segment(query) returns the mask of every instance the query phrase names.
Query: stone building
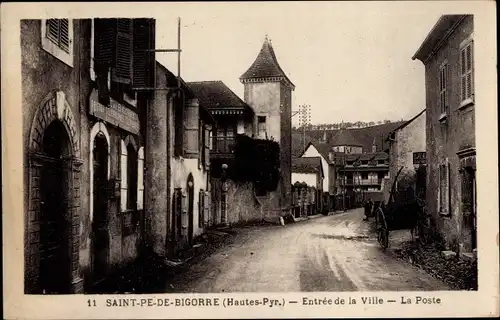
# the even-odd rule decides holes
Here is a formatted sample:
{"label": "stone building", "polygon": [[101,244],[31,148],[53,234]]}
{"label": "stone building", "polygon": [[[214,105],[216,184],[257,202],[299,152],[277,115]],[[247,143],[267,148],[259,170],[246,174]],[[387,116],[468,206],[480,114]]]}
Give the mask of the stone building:
{"label": "stone building", "polygon": [[474,63],[474,15],[442,15],[412,58],[421,61],[425,67],[426,99],[426,144],[427,184],[426,199],[428,212],[432,214],[435,229],[442,237],[448,249],[458,252],[462,255],[471,255],[476,246],[476,173]]}
{"label": "stone building", "polygon": [[148,232],[148,244],[156,255],[163,257],[174,257],[178,251],[193,245],[195,238],[204,232],[209,220],[211,207],[210,192],[210,133],[214,125],[214,120],[206,109],[200,105],[198,97],[183,80],[178,78],[161,64],[156,61],[156,92],[147,116],[148,129],[147,134],[146,164],[148,169],[146,173],[146,205]]}
{"label": "stone building", "polygon": [[198,98],[200,104],[209,112],[216,122],[209,141],[210,149],[210,159],[212,207],[211,215],[207,222],[209,226],[213,226],[254,220],[261,217],[260,209],[254,195],[254,187],[251,183],[241,184],[236,184],[229,178],[223,191],[222,179],[222,166],[227,166],[228,170],[234,168],[236,141],[239,135],[253,137],[255,133],[254,128],[255,113],[252,108],[239,97],[221,81],[202,81],[200,82],[189,82],[188,85]]}
{"label": "stone building", "polygon": [[[143,149],[141,111],[147,103],[147,95],[137,94],[131,87],[148,85],[147,67],[152,54],[145,51],[153,46],[154,19],[47,19],[43,20],[25,20],[21,21],[23,130],[24,153],[25,253],[25,293],[64,293],[92,291],[101,283],[136,258],[141,247],[142,185]],[[134,40],[138,43],[134,50],[132,44]]]}
{"label": "stone building", "polygon": [[330,153],[332,149],[328,144],[322,143],[310,142],[307,146],[304,152],[300,157],[319,157],[321,161],[322,170],[324,174],[322,189],[322,195],[317,200],[319,204],[321,212],[326,212],[333,211],[334,209],[335,182],[336,178],[335,174],[336,172],[334,164],[330,158]]}
{"label": "stone building", "polygon": [[[319,157],[301,157],[292,159],[292,185],[295,186],[302,183],[308,191],[308,210],[304,210],[308,215],[321,213],[322,209],[322,205],[321,201],[323,194],[323,184],[325,176],[323,169],[322,159]],[[302,193],[302,188],[293,188],[296,193]],[[299,206],[299,201],[293,201],[295,206]],[[294,200],[300,197],[294,195]]]}
{"label": "stone building", "polygon": [[278,142],[280,146],[280,173],[281,177],[278,190],[268,196],[273,199],[271,206],[272,210],[287,210],[291,205],[291,163],[292,159],[291,155],[292,149],[291,145],[292,127],[291,111],[292,105],[292,91],[296,88],[290,80],[280,66],[278,62],[270,39],[266,36],[265,40],[261,49],[254,62],[240,78],[240,80],[244,85],[244,101],[251,106],[255,113],[254,128],[256,128],[256,136],[261,139],[269,139]]}
{"label": "stone building", "polygon": [[[425,178],[421,179],[416,178],[417,171],[420,167],[425,168],[425,164],[421,161],[417,161],[419,156],[425,156],[426,144],[425,123],[426,125],[425,109],[411,119],[389,133],[387,140],[389,143],[389,159],[390,183],[391,187],[399,171],[398,181],[396,183],[396,191],[404,191],[409,188],[413,190],[412,192],[417,192],[417,188],[425,193]],[[418,180],[424,183],[422,185],[416,186]],[[421,194],[421,198],[425,198],[425,194]],[[425,176],[425,171],[421,170]],[[416,194],[410,195],[414,197]],[[385,190],[388,192],[391,190]]]}

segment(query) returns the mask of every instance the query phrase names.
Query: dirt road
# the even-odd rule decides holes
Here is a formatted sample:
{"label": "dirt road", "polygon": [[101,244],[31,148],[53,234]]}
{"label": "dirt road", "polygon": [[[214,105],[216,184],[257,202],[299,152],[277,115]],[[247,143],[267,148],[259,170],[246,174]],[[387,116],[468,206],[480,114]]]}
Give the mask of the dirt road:
{"label": "dirt road", "polygon": [[349,212],[331,216],[325,216],[285,226],[259,227],[243,228],[232,244],[219,250],[211,256],[195,264],[186,272],[168,280],[166,286],[169,292],[202,293],[219,292],[287,292],[330,291],[378,291],[419,290],[448,290],[447,286],[423,271],[407,263],[397,259],[391,251],[381,249],[374,235],[370,234],[368,222],[362,221],[363,213],[360,208]]}

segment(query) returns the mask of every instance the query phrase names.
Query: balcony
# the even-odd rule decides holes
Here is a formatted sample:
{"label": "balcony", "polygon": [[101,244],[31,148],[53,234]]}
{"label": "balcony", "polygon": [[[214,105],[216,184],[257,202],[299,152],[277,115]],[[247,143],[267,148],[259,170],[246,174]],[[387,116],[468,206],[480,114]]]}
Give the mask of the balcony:
{"label": "balcony", "polygon": [[346,186],[361,186],[359,185],[368,186],[378,186],[382,184],[382,178],[379,178],[375,179],[372,178],[368,179],[347,179],[343,180],[341,179],[336,180],[338,185],[343,185],[343,181],[344,182]]}
{"label": "balcony", "polygon": [[228,157],[232,157],[234,153],[235,145],[235,137],[233,136],[220,136],[216,137],[212,137],[212,149],[210,153],[214,158]]}

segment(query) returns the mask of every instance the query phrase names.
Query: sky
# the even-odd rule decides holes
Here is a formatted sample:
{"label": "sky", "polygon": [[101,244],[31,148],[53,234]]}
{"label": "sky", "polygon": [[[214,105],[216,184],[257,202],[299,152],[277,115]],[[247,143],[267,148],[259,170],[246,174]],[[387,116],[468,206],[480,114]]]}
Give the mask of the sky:
{"label": "sky", "polygon": [[[216,3],[179,6],[158,14],[156,29],[156,48],[177,48],[177,17],[181,17],[181,76],[186,81],[221,80],[243,99],[243,86],[238,79],[253,62],[261,48],[266,34],[271,39],[279,64],[296,87],[292,97],[292,110],[297,110],[300,104],[311,104],[311,122],[315,124],[348,121],[373,121],[409,119],[425,108],[424,75],[423,63],[411,58],[442,13],[442,7],[430,11],[424,4],[405,8],[390,2],[361,5],[351,5],[345,2],[295,3]],[[157,53],[157,60],[177,74],[177,55],[170,53]],[[299,121],[296,115],[294,122]]]}

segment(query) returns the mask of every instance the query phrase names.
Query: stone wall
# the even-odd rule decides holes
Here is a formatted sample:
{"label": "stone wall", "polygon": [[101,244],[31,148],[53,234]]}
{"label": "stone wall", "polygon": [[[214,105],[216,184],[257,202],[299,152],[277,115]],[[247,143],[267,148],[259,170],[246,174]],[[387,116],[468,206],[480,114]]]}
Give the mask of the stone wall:
{"label": "stone wall", "polygon": [[[460,237],[463,217],[462,210],[461,179],[459,159],[456,152],[468,148],[475,148],[475,127],[474,104],[461,108],[460,85],[460,44],[473,33],[473,15],[466,18],[449,37],[440,49],[425,65],[426,97],[426,133],[427,155],[427,193],[426,197],[428,210],[433,216],[436,229],[443,238],[446,245],[449,249],[458,250],[459,244],[464,241]],[[448,87],[449,109],[446,119],[440,119],[441,115],[439,107],[439,67],[446,60],[449,67],[449,82]],[[449,189],[450,212],[439,212],[439,165],[447,162],[449,163]]]}

